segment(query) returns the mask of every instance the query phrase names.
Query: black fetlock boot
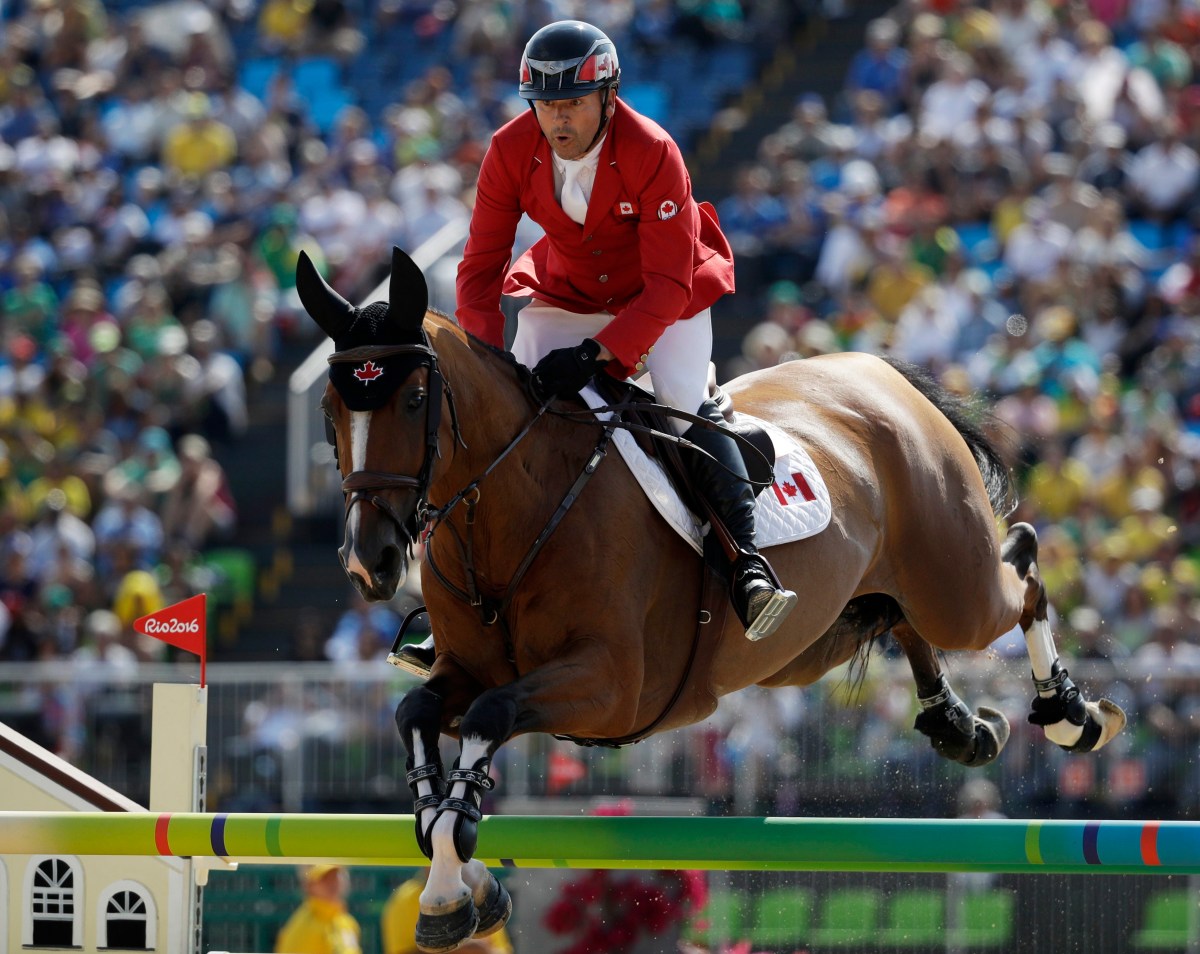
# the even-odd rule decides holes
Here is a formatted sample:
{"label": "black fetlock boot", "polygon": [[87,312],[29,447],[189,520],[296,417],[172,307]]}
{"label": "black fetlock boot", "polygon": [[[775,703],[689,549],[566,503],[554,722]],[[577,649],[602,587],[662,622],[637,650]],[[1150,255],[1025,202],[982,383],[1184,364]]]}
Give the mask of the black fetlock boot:
{"label": "black fetlock boot", "polygon": [[[749,639],[758,640],[774,633],[798,599],[795,593],[782,587],[766,559],[757,551],[754,541],[754,517],[755,495],[743,459],[733,438],[722,428],[712,429],[695,424],[681,436],[708,453],[683,453],[696,486],[736,544],[739,553],[731,566],[731,599]],[[724,420],[713,401],[705,401],[697,413],[715,422]]]}

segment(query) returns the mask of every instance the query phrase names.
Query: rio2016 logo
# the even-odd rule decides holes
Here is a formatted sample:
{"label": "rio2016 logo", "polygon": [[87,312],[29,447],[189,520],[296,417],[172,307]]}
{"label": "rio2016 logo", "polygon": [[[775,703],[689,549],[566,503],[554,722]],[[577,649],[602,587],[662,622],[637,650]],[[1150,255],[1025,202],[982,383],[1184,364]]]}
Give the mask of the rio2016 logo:
{"label": "rio2016 logo", "polygon": [[147,634],[186,633],[194,634],[200,632],[200,623],[198,619],[185,620],[179,619],[164,620],[151,618],[146,620],[145,627]]}

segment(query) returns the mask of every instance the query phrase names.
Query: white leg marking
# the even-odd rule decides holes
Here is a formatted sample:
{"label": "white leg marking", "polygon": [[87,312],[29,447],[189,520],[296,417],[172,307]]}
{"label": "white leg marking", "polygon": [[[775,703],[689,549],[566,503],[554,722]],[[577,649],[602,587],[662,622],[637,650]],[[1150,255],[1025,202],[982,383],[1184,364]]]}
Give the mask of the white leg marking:
{"label": "white leg marking", "polygon": [[[427,761],[422,740],[419,731],[413,729],[413,745],[414,767],[425,765]],[[427,833],[437,810],[431,807],[423,809],[419,815],[422,833]],[[418,795],[422,797],[433,794],[434,789],[432,783],[429,779],[423,779],[417,782]]]}
{"label": "white leg marking", "polygon": [[[443,909],[472,894],[463,877],[463,865],[459,858],[454,844],[453,835],[457,813],[445,812],[436,820],[432,833],[433,859],[429,877],[420,898],[421,910]],[[487,754],[487,742],[477,737],[468,737],[463,740],[459,765],[470,767]],[[448,793],[450,797],[465,798],[467,793],[467,782],[456,782]]]}
{"label": "white leg marking", "polygon": [[[371,417],[372,411],[353,411],[351,415],[350,438],[351,471],[364,471]],[[360,576],[364,581],[370,581],[370,574],[359,560],[355,543],[358,536],[361,504],[351,508],[348,514],[345,535],[348,551],[347,572]]]}
{"label": "white leg marking", "polygon": [[[1043,680],[1051,678],[1054,664],[1058,657],[1049,620],[1034,620],[1026,634],[1027,650],[1035,679]],[[1078,742],[1084,729],[1064,719],[1056,723],[1046,726],[1044,730],[1047,738],[1061,746],[1070,746]],[[1051,698],[1057,693],[1055,689],[1039,690],[1040,697]]]}
{"label": "white leg marking", "polygon": [[[1025,634],[1028,655],[1035,680],[1045,680],[1051,677],[1053,664],[1059,658],[1048,619],[1045,620],[1035,620]],[[1041,693],[1045,697],[1054,696],[1052,690]]]}

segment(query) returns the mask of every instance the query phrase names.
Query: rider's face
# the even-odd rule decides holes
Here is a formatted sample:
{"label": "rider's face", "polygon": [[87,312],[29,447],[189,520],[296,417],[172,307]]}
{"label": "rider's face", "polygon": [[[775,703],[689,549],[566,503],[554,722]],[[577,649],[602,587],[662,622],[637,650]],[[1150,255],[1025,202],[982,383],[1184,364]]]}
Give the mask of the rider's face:
{"label": "rider's face", "polygon": [[[558,157],[565,160],[575,160],[583,156],[600,128],[601,114],[601,91],[594,91],[578,98],[554,100],[536,100],[534,106],[539,124],[551,147]],[[610,118],[615,110],[615,97],[610,97],[607,113]]]}

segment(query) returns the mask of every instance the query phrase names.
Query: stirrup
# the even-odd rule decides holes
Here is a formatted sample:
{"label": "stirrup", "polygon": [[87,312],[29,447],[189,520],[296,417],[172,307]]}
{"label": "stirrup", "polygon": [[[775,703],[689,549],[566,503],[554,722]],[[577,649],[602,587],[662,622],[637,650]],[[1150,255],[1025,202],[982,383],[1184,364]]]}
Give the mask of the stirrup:
{"label": "stirrup", "polygon": [[784,589],[768,590],[764,587],[751,597],[747,613],[750,623],[744,634],[748,640],[757,641],[769,636],[775,632],[797,602],[796,592]]}
{"label": "stirrup", "polygon": [[[746,630],[746,639],[757,641],[773,634],[781,624],[798,600],[795,592],[785,589],[767,560],[755,551],[743,553],[733,568],[732,592],[734,605]],[[748,576],[761,584],[748,593],[743,616],[741,602],[740,581]]]}
{"label": "stirrup", "polygon": [[436,657],[436,650],[432,634],[422,642],[414,644],[410,643],[396,647],[388,654],[387,661],[391,664],[423,680],[430,678],[432,665]]}

